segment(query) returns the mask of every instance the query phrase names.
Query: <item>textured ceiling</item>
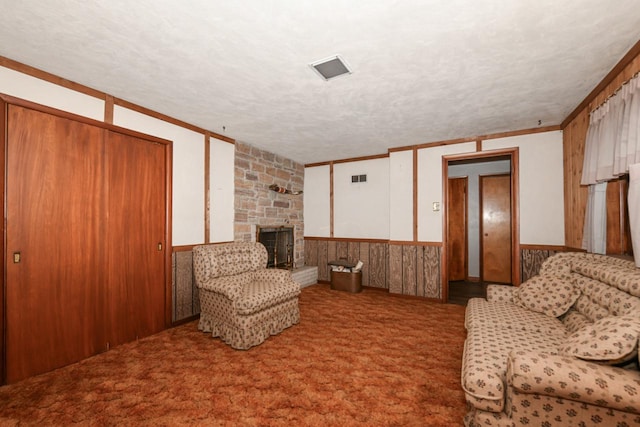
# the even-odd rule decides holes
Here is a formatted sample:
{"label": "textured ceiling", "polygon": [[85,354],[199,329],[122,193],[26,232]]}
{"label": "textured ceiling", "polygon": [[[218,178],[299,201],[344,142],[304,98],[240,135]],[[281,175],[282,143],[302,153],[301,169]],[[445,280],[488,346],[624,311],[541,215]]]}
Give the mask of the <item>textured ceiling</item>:
{"label": "textured ceiling", "polygon": [[[0,0],[0,55],[52,73],[193,124],[305,163],[387,153],[388,148],[534,127],[559,124],[576,107],[640,38],[640,10],[637,0],[447,0],[350,0],[255,0],[239,1],[111,0],[107,1],[71,0]],[[328,81],[322,80],[307,64],[339,53],[353,69],[353,74]]]}

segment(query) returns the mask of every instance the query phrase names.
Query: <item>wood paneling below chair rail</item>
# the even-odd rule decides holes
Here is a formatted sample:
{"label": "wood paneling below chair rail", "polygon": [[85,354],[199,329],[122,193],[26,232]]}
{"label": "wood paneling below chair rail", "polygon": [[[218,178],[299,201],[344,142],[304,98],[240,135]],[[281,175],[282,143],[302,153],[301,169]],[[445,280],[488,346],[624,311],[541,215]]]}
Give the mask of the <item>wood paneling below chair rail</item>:
{"label": "wood paneling below chair rail", "polygon": [[200,307],[198,291],[193,273],[192,254],[192,250],[184,251],[185,250],[177,251],[174,249],[172,256],[172,288],[173,292],[172,311],[172,322],[175,323],[197,316],[200,312]]}
{"label": "wood paneling below chair rail", "polygon": [[305,238],[305,265],[318,266],[318,280],[328,282],[330,278],[329,261],[343,259],[353,262],[360,260],[364,263],[363,270],[363,286],[387,289],[391,293],[440,299],[442,294],[441,288],[440,269],[441,249],[439,245],[430,245],[418,243],[390,243],[386,241],[359,240],[355,239]]}
{"label": "wood paneling below chair rail", "polygon": [[[352,262],[363,261],[363,286],[387,289],[391,293],[441,300],[443,295],[441,279],[441,260],[442,248],[440,243],[394,242],[350,239],[312,238],[305,238],[305,266],[318,266],[318,281],[323,282],[330,282],[330,271],[327,264],[329,260],[346,259]],[[542,263],[549,257],[559,252],[567,250],[564,246],[534,245],[521,245],[521,263],[520,267],[522,282],[538,274]]]}
{"label": "wood paneling below chair rail", "polygon": [[560,250],[554,248],[552,249],[521,249],[521,281],[524,282],[530,278],[539,274],[539,271],[542,264],[547,258],[559,252]]}
{"label": "wood paneling below chair rail", "polygon": [[330,270],[327,262],[342,259],[352,262],[363,261],[364,265],[362,270],[363,276],[362,285],[371,287],[388,288],[387,281],[387,259],[388,243],[384,242],[352,240],[352,241],[316,238],[310,239],[305,238],[304,244],[305,252],[305,266],[318,266],[318,281],[330,282]]}

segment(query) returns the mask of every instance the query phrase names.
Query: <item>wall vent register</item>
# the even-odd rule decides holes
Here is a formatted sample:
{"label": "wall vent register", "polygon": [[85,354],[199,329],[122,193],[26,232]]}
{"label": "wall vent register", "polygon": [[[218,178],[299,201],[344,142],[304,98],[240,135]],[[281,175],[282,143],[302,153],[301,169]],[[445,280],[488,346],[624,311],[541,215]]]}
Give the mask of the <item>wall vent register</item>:
{"label": "wall vent register", "polygon": [[365,174],[361,175],[352,175],[351,177],[351,181],[352,183],[365,182],[367,181],[367,175]]}

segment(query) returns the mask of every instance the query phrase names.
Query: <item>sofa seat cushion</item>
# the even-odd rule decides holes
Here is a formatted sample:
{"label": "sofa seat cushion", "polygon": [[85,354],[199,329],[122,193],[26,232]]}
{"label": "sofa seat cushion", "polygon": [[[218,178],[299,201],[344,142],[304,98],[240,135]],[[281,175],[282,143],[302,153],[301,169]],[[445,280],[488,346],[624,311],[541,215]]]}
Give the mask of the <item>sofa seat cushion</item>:
{"label": "sofa seat cushion", "polygon": [[546,352],[555,354],[564,341],[564,334],[551,334],[528,330],[496,327],[492,325],[475,325],[468,332],[463,355],[461,383],[466,395],[467,402],[478,409],[493,412],[501,412],[504,408],[504,401],[507,361],[509,352],[517,350]]}
{"label": "sofa seat cushion", "polygon": [[465,319],[465,326],[468,330],[476,326],[526,330],[534,332],[564,336],[566,332],[565,326],[559,319],[521,307],[517,305],[505,302],[490,302],[480,298],[472,298],[467,305]]}
{"label": "sofa seat cushion", "polygon": [[559,318],[564,325],[566,329],[567,334],[571,334],[594,322],[591,319],[573,307]]}
{"label": "sofa seat cushion", "polygon": [[281,282],[275,281],[265,281],[262,280],[249,283],[244,286],[242,296],[236,303],[236,308],[239,315],[247,315],[255,313],[298,296],[300,292],[300,287],[296,282],[292,281]]}

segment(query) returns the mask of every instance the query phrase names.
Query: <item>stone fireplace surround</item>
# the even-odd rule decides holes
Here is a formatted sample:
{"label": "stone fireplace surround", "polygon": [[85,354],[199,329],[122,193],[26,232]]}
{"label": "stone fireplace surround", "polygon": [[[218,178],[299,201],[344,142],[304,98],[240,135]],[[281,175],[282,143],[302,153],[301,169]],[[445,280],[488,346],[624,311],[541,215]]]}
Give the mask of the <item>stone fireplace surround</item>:
{"label": "stone fireplace surround", "polygon": [[294,233],[293,254],[292,265],[294,269],[304,266],[304,240],[303,195],[297,195],[278,193],[269,189],[269,185],[275,184],[293,191],[302,190],[304,185],[304,165],[283,157],[237,141],[235,147],[235,200],[234,241],[255,241],[258,227],[293,227]]}

